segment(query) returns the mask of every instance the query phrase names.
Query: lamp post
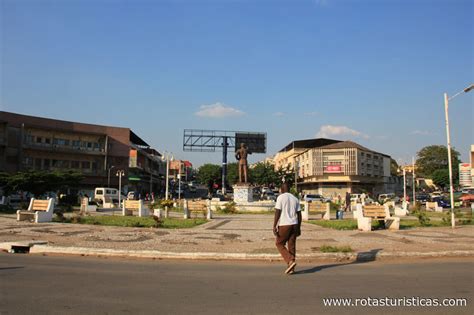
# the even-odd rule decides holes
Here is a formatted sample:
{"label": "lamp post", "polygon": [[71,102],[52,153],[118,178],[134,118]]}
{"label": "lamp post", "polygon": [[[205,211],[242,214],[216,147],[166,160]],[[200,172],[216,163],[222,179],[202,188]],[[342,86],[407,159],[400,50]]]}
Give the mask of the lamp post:
{"label": "lamp post", "polygon": [[449,101],[453,99],[462,93],[466,93],[474,89],[474,84],[471,84],[470,86],[452,96],[448,98],[447,93],[444,93],[444,105],[445,109],[446,127],[447,140],[448,160],[449,170],[450,190],[450,194],[451,216],[451,225],[453,229],[455,228],[454,207],[454,199],[453,182],[452,165],[451,148],[450,133],[448,108],[449,110]]}
{"label": "lamp post", "polygon": [[416,158],[412,157],[413,167],[413,173],[412,171],[413,179],[413,206],[417,205],[416,204],[416,181],[415,164],[415,159]]}
{"label": "lamp post", "polygon": [[173,154],[168,152],[164,151],[166,152],[162,155],[162,161],[166,161],[166,183],[165,196],[165,200],[168,200],[169,198],[169,162],[174,160]]}
{"label": "lamp post", "polygon": [[119,178],[119,206],[120,208],[121,200],[121,180],[122,176],[125,176],[125,174],[124,170],[118,170],[116,174]]}
{"label": "lamp post", "polygon": [[108,169],[108,180],[107,184],[109,184],[106,186],[110,188],[110,173],[113,168],[114,168],[116,167],[112,165],[112,167],[111,165]]}

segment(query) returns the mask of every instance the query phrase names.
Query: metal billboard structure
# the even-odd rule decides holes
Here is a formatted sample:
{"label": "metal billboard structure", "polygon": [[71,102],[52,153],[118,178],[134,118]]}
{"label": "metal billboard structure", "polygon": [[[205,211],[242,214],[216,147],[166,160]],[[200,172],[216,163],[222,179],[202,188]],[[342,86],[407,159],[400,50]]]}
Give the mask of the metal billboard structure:
{"label": "metal billboard structure", "polygon": [[267,137],[266,133],[258,132],[233,131],[211,130],[186,129],[185,128],[183,136],[183,151],[194,152],[214,152],[222,150],[223,154],[222,167],[222,190],[225,194],[225,186],[227,174],[227,152],[229,148],[236,150],[240,147],[241,143],[245,143],[249,152],[252,153],[266,153],[266,141]]}

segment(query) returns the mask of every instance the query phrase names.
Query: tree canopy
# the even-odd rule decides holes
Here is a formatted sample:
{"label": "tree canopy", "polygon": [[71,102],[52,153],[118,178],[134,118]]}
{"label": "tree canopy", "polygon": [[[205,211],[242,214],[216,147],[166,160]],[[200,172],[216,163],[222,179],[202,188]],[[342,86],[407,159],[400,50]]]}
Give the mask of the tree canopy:
{"label": "tree canopy", "polygon": [[[448,170],[448,154],[447,147],[442,145],[431,145],[421,149],[418,153],[418,157],[416,161],[417,171],[418,175],[433,179],[434,173],[439,170]],[[460,161],[459,159],[460,153],[453,149],[451,151],[452,158],[453,176],[454,181],[458,176],[458,170]]]}
{"label": "tree canopy", "polygon": [[27,191],[37,196],[43,195],[47,192],[52,192],[71,187],[77,187],[83,178],[82,174],[73,172],[56,172],[34,171],[28,171],[26,172],[19,172],[15,174],[8,174],[4,173],[0,174],[0,186],[2,186],[6,194],[9,194],[16,191]]}

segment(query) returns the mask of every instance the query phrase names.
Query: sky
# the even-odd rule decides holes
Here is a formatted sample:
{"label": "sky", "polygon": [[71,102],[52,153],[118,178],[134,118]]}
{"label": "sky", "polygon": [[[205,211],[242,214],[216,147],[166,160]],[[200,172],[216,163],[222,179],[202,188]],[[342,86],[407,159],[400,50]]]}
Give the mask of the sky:
{"label": "sky", "polygon": [[[110,0],[0,0],[0,42],[1,46],[0,91],[0,110],[63,120],[130,128],[159,152],[170,151],[176,158],[190,160],[195,166],[222,161],[222,153],[183,152],[183,129],[255,131],[267,133],[267,154],[253,154],[249,161],[256,162],[274,154],[292,141],[317,137],[354,141],[371,149],[391,156],[400,163],[407,163],[424,146],[435,144],[447,145],[443,92],[451,96],[474,82],[474,0],[342,0]],[[468,162],[470,145],[474,143],[473,116],[474,94],[461,94],[450,101],[449,111],[452,144],[461,154],[461,160]]]}

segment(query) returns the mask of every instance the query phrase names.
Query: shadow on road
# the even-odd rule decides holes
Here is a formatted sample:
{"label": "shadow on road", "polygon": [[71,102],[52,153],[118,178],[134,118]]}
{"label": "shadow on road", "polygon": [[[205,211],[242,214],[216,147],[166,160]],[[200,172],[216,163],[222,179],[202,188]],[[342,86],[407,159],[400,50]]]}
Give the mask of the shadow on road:
{"label": "shadow on road", "polygon": [[26,267],[2,267],[4,268],[0,267],[0,271],[7,270],[19,269],[23,269]]}
{"label": "shadow on road", "polygon": [[357,264],[372,262],[376,260],[376,254],[382,250],[380,247],[379,249],[375,249],[365,252],[363,252],[357,253],[357,256],[355,260],[351,262],[347,263],[337,264],[332,264],[316,266],[311,268],[298,271],[297,271],[292,275],[298,275],[315,273],[323,270],[331,268]]}

